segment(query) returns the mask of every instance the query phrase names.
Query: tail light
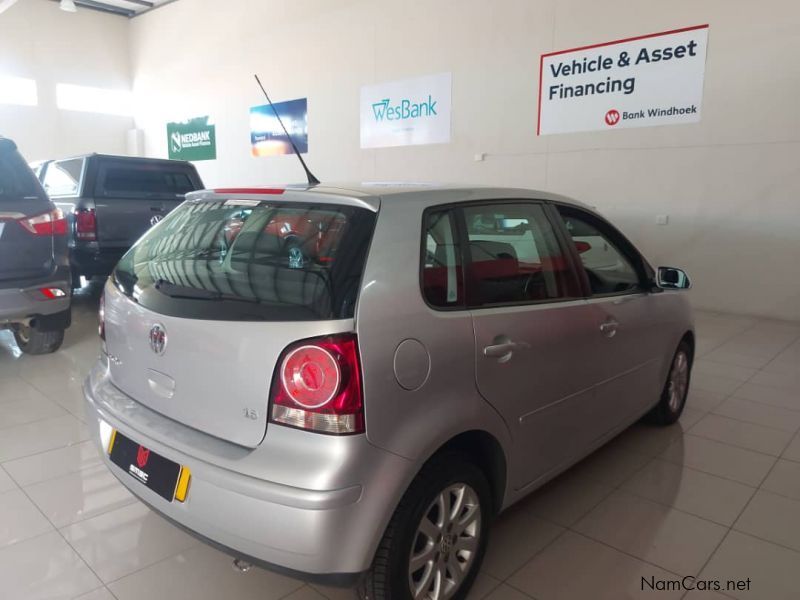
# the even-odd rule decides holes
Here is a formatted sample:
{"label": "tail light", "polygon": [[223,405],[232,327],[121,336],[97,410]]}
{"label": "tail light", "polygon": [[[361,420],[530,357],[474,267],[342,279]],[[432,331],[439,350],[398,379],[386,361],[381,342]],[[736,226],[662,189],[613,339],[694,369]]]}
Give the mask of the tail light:
{"label": "tail light", "polygon": [[86,241],[97,241],[97,223],[95,209],[79,209],[74,212],[75,222],[75,231],[76,239]]}
{"label": "tail light", "polygon": [[36,236],[44,236],[65,235],[67,232],[67,222],[61,209],[57,208],[53,210],[36,216],[23,218],[18,221],[23,228],[30,233]]}
{"label": "tail light", "polygon": [[99,303],[98,314],[98,332],[101,339],[104,343],[106,338],[105,333],[105,292],[103,292],[100,297]]}
{"label": "tail light", "polygon": [[336,435],[363,433],[365,429],[360,364],[356,334],[345,334],[307,340],[290,346],[282,353],[272,386],[271,415],[272,422],[312,431]]}

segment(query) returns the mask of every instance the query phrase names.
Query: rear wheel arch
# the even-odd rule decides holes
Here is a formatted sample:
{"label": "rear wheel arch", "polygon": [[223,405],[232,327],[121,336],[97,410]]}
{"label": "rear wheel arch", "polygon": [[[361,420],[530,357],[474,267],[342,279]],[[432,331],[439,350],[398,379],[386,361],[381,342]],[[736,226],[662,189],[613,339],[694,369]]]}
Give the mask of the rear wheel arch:
{"label": "rear wheel arch", "polygon": [[492,512],[495,514],[499,512],[504,503],[507,480],[507,462],[505,453],[500,443],[494,435],[482,430],[472,430],[458,434],[437,449],[427,460],[426,464],[445,454],[458,454],[474,464],[483,472],[489,483],[492,496]]}

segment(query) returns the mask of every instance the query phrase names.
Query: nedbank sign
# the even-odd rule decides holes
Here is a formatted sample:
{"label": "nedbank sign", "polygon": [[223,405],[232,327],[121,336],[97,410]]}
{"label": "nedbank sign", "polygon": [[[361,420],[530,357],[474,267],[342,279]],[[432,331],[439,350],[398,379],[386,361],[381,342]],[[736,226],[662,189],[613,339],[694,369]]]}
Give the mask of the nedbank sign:
{"label": "nedbank sign", "polygon": [[450,121],[452,77],[450,73],[446,73],[361,87],[361,148],[370,148],[440,143],[448,143],[450,139]]}
{"label": "nedbank sign", "polygon": [[169,158],[173,159],[198,161],[216,159],[216,148],[215,125],[208,123],[210,117],[206,116],[191,119],[184,122],[173,122],[167,123],[167,131]]}

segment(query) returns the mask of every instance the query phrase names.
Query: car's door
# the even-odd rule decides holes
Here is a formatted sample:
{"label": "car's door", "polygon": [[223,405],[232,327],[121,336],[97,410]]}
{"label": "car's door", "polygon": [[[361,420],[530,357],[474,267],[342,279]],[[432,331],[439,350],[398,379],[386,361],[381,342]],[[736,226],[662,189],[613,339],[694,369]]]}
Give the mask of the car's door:
{"label": "car's door", "polygon": [[574,207],[561,205],[557,209],[567,233],[572,240],[591,292],[588,303],[592,311],[592,322],[601,335],[594,337],[594,360],[603,373],[597,392],[598,405],[603,407],[602,427],[610,431],[635,419],[656,402],[661,389],[660,375],[663,361],[655,300],[647,288],[649,279],[644,261],[632,244],[609,223],[591,212]]}
{"label": "car's door", "polygon": [[557,468],[580,457],[597,434],[594,387],[601,373],[596,368],[593,339],[599,336],[592,309],[588,307],[565,238],[547,215],[546,205],[533,201],[493,201],[462,206],[460,210],[468,307],[471,311],[476,339],[476,381],[479,392],[505,419],[513,436],[514,454],[510,461],[510,475],[516,490],[525,487]]}

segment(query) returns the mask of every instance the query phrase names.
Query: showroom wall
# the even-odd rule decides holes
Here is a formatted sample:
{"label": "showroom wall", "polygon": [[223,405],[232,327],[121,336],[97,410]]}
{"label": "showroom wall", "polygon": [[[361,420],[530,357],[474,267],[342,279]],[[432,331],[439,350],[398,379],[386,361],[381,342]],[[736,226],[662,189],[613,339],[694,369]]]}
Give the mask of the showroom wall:
{"label": "showroom wall", "polygon": [[[650,4],[640,11],[624,0],[421,0],[399,3],[386,0],[226,0],[181,0],[132,21],[131,46],[134,86],[138,99],[137,125],[144,129],[147,154],[166,155],[165,121],[209,114],[217,125],[218,160],[198,163],[208,186],[258,184],[303,179],[292,157],[252,158],[249,152],[248,107],[264,102],[251,77],[257,71],[276,100],[308,97],[310,164],[321,180],[437,180],[535,187],[565,193],[591,203],[623,227],[655,263],[685,266],[694,278],[693,300],[701,308],[800,320],[800,293],[798,227],[800,220],[800,116],[796,106],[800,85],[800,5],[792,0],[677,0]],[[709,22],[710,26],[702,120],[699,124],[537,137],[535,133],[539,57],[540,53]],[[359,149],[359,90],[362,85],[442,72],[453,73],[452,140],[450,144],[367,150]],[[656,225],[656,215],[668,215],[668,225]]]}
{"label": "showroom wall", "polygon": [[130,90],[131,76],[129,57],[129,22],[125,19],[84,9],[72,14],[59,10],[58,4],[45,0],[20,0],[0,16],[0,78],[16,77],[36,80],[39,103],[35,106],[0,104],[0,134],[14,139],[29,160],[61,157],[88,152],[126,153],[126,132],[133,127],[133,117],[58,109],[56,102],[56,85],[62,83],[114,90]]}

